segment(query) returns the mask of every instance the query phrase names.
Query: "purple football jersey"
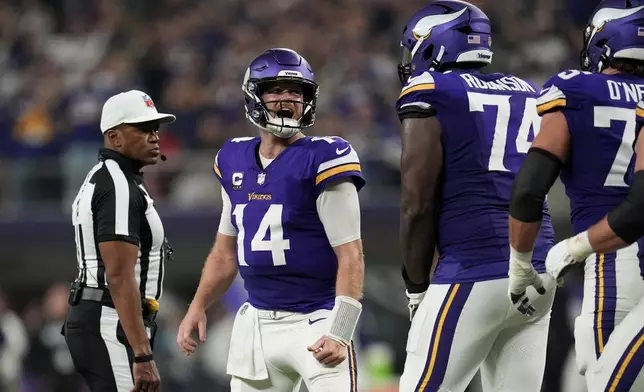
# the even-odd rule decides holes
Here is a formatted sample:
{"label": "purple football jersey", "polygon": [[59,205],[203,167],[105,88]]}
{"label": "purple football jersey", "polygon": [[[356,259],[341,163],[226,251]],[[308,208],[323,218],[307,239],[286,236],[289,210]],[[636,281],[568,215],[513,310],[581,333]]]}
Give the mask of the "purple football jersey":
{"label": "purple football jersey", "polygon": [[265,169],[258,162],[259,137],[233,139],[227,142],[218,153],[214,165],[215,174],[230,197],[232,205],[232,221],[237,230],[237,254],[239,269],[249,296],[249,302],[256,308],[268,310],[279,310],[306,313],[321,309],[333,309],[337,268],[337,259],[317,213],[316,199],[328,184],[341,178],[351,178],[359,191],[365,182],[361,173],[358,155],[348,142],[338,137],[307,137],[299,139],[287,148]]}
{"label": "purple football jersey", "polygon": [[[537,87],[512,75],[456,71],[441,73],[428,71],[409,79],[403,88],[396,105],[401,119],[406,118],[408,113],[436,116],[441,125],[444,156],[443,161],[442,199],[440,208],[438,238],[439,263],[432,281],[438,283],[474,282],[507,277],[509,254],[508,224],[511,190],[514,179],[536,133],[539,129],[540,119],[536,112]],[[544,262],[547,252],[554,243],[554,236],[547,208],[544,203],[544,219],[532,256],[536,271],[545,272]]]}
{"label": "purple football jersey", "polygon": [[[637,105],[636,110],[636,122],[635,139],[636,141],[641,130],[644,125],[644,101],[640,100]],[[638,256],[640,264],[640,269],[641,275],[644,279],[644,237],[637,240],[639,248]]]}
{"label": "purple football jersey", "polygon": [[632,181],[634,158],[633,144],[635,139],[636,125],[635,109],[644,92],[644,80],[628,74],[608,75],[571,70],[560,73],[546,82],[538,102],[538,113],[542,115],[551,111],[561,111],[567,120],[571,141],[569,157],[562,169],[561,177],[571,204],[571,219],[575,234],[587,229],[620,204],[627,195]]}

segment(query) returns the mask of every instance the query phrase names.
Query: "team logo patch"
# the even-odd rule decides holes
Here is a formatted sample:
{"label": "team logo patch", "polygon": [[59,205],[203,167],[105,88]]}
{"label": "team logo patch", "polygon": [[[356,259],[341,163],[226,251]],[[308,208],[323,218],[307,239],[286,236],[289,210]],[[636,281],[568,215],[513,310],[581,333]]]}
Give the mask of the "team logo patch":
{"label": "team logo patch", "polygon": [[247,310],[249,305],[248,304],[244,304],[240,310],[240,315],[244,315],[245,314]]}
{"label": "team logo patch", "polygon": [[232,186],[234,190],[238,190],[241,189],[243,181],[243,174],[245,173],[239,172],[234,172],[232,175]]}
{"label": "team logo patch", "polygon": [[150,96],[146,94],[147,95],[143,95],[143,97],[142,97],[147,107],[152,108],[154,108],[155,107],[153,102]]}
{"label": "team logo patch", "polygon": [[263,185],[265,182],[266,174],[264,173],[259,173],[257,177],[257,184],[259,185]]}

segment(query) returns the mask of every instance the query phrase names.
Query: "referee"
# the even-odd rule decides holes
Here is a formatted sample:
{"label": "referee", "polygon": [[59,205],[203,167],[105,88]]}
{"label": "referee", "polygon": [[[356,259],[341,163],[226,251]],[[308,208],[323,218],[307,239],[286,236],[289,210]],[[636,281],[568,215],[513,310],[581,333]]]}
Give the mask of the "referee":
{"label": "referee", "polygon": [[154,322],[162,289],[164,262],[173,252],[166,243],[163,225],[145,186],[140,171],[143,166],[156,164],[159,159],[165,160],[158,146],[160,124],[174,121],[176,117],[170,114],[159,113],[150,97],[142,91],[132,90],[111,97],[104,103],[100,125],[106,147],[99,150],[99,162],[88,173],[73,203],[72,214],[77,253],[78,275],[72,286],[69,299],[70,307],[63,330],[75,367],[87,382],[92,392],[160,391],[160,377],[151,352],[156,326]]}

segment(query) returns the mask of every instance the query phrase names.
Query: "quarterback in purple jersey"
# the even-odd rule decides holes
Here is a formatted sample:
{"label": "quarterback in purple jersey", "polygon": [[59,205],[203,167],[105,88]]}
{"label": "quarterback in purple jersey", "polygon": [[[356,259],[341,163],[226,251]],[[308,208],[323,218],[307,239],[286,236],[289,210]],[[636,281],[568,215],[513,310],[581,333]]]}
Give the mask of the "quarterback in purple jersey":
{"label": "quarterback in purple jersey", "polygon": [[352,339],[360,314],[364,267],[360,228],[360,209],[357,193],[364,184],[357,153],[347,141],[337,137],[306,137],[300,132],[314,123],[318,88],[313,71],[305,59],[290,49],[269,49],[251,62],[241,86],[245,96],[247,119],[260,129],[259,136],[231,139],[218,152],[213,166],[215,175],[222,185],[223,208],[216,242],[206,261],[198,289],[178,332],[177,342],[186,354],[193,353],[199,343],[190,337],[197,328],[201,342],[205,339],[206,308],[221,297],[239,271],[249,295],[248,302],[240,307],[234,324],[227,367],[233,392],[269,391],[274,392],[290,392],[304,381],[309,391],[357,391],[357,368]]}
{"label": "quarterback in purple jersey", "polygon": [[[536,112],[538,87],[513,75],[483,73],[478,70],[492,61],[490,21],[480,9],[465,1],[433,1],[413,15],[405,27],[402,36],[403,58],[399,73],[403,87],[397,102],[397,108],[402,127],[401,175],[402,179],[401,226],[403,270],[412,322],[408,337],[406,363],[400,383],[400,391],[464,391],[479,369],[484,391],[540,391],[545,363],[546,346],[555,282],[545,275],[544,258],[554,242],[554,235],[544,203],[540,207],[546,215],[533,255],[528,261],[534,276],[544,275],[538,290],[542,295],[530,293],[540,305],[539,310],[508,302],[508,222],[511,185],[538,129],[540,120]],[[439,255],[434,274],[430,277],[435,248]]]}
{"label": "quarterback in purple jersey", "polygon": [[[635,107],[644,93],[644,4],[635,5],[635,1],[609,0],[601,3],[593,13],[584,35],[584,48],[582,54],[582,69],[562,72],[547,81],[539,97],[537,110],[543,119],[540,133],[534,142],[514,184],[510,226],[511,242],[518,259],[523,259],[532,247],[541,219],[540,205],[559,174],[570,200],[573,231],[582,244],[587,244],[587,230],[620,204],[626,197],[633,182],[633,147],[636,131]],[[594,252],[586,246],[574,255],[578,261],[584,261],[584,295],[581,313],[575,322],[574,334],[577,365],[581,374],[585,374],[602,353],[614,329],[635,306],[644,293],[644,282],[639,277],[639,245],[635,244],[615,252]]]}

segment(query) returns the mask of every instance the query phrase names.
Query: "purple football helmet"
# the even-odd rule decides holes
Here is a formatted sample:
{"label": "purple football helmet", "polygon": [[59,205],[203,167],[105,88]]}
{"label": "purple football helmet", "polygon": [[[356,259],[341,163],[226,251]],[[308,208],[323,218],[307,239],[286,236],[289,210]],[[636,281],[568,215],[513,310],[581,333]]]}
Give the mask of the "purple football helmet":
{"label": "purple football helmet", "polygon": [[609,66],[611,59],[619,58],[644,61],[644,1],[628,0],[605,0],[594,11],[584,31],[584,44],[581,55],[581,68],[586,71],[599,72]]}
{"label": "purple football helmet", "polygon": [[[282,138],[289,138],[304,128],[311,126],[315,120],[315,112],[318,93],[318,86],[315,81],[315,76],[308,62],[301,56],[293,50],[284,48],[274,48],[266,51],[251,62],[245,74],[242,89],[245,95],[245,104],[246,116],[250,122],[264,130]],[[295,102],[303,105],[302,112],[302,117],[298,119],[290,117],[294,114],[287,110],[280,110],[278,115],[270,112],[261,97],[265,91],[266,87],[280,81],[295,83],[301,87],[303,102]]]}
{"label": "purple football helmet", "polygon": [[457,0],[440,0],[432,2],[418,11],[410,18],[403,31],[401,42],[403,50],[402,61],[398,68],[399,76],[403,85],[410,76],[419,74],[428,70],[442,71],[446,69],[449,64],[460,63],[470,63],[475,69],[491,63],[493,53],[491,49],[491,28],[489,19],[479,8],[466,2]]}

